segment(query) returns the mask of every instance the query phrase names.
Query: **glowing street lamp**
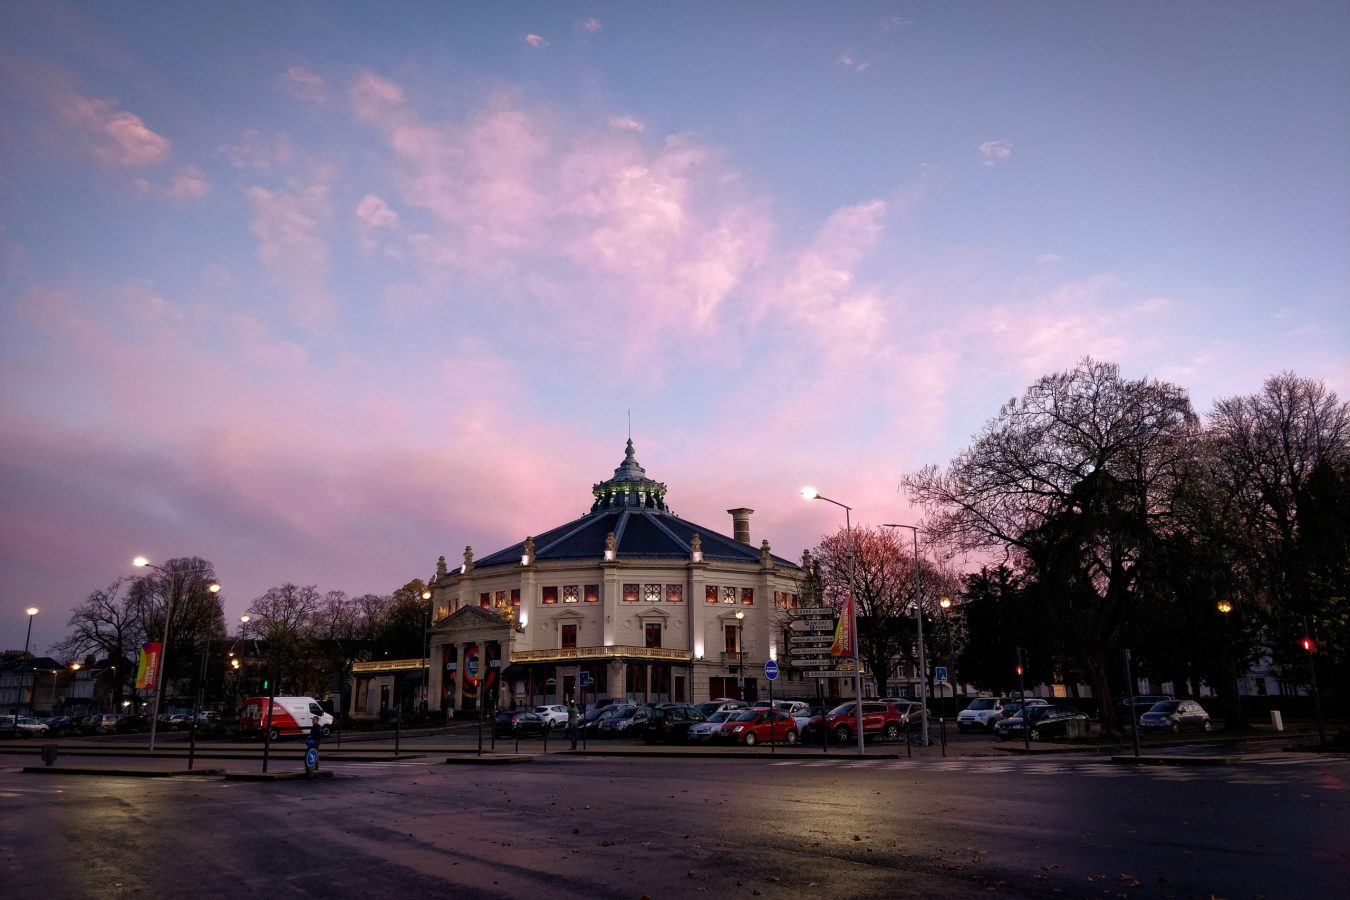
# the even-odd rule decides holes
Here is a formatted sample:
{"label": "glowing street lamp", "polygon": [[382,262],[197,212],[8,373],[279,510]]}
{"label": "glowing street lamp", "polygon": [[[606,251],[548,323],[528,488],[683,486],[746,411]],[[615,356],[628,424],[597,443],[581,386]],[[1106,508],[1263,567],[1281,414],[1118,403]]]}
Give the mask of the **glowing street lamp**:
{"label": "glowing street lamp", "polygon": [[1226,616],[1228,614],[1232,611],[1233,607],[1230,601],[1225,599],[1218,601],[1217,606],[1218,611]]}
{"label": "glowing street lamp", "polygon": [[848,560],[848,578],[850,595],[848,603],[849,619],[848,626],[852,649],[854,676],[857,746],[860,755],[865,754],[864,743],[861,685],[861,668],[859,660],[859,643],[856,625],[855,561],[851,528],[851,507],[822,495],[813,487],[805,487],[799,492],[803,498],[809,500],[823,500],[844,509],[846,517],[846,533]]}
{"label": "glowing street lamp", "polygon": [[[28,623],[23,658],[27,661],[31,637],[31,631],[33,618],[40,610],[35,606],[30,606],[25,611],[28,617]],[[21,675],[19,689],[15,701],[13,712],[16,723],[19,713],[22,700],[24,679]],[[30,698],[30,715],[32,712],[32,703]],[[35,684],[35,670],[34,672],[34,686]],[[30,660],[30,669],[33,668]]]}
{"label": "glowing street lamp", "polygon": [[[208,570],[204,567],[180,571],[167,569],[152,563],[144,556],[138,556],[132,561],[135,567],[153,569],[169,577],[169,589],[166,607],[166,619],[163,631],[159,663],[156,667],[153,687],[154,693],[150,726],[149,751],[154,752],[163,673],[166,666],[174,598],[178,575],[183,574],[200,574]],[[212,593],[218,593],[222,587],[214,580],[208,584],[208,590]]]}

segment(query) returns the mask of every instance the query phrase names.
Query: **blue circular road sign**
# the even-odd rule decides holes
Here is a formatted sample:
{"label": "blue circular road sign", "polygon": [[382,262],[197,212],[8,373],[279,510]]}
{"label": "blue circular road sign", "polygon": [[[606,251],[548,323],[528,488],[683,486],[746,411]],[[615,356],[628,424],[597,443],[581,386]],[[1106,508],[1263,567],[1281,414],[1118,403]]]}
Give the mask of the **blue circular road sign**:
{"label": "blue circular road sign", "polygon": [[764,664],[764,672],[767,679],[771,681],[775,680],[778,676],[779,671],[777,662],[771,658]]}
{"label": "blue circular road sign", "polygon": [[466,661],[466,666],[467,672],[470,677],[476,677],[479,670],[479,659],[477,655],[470,655]]}

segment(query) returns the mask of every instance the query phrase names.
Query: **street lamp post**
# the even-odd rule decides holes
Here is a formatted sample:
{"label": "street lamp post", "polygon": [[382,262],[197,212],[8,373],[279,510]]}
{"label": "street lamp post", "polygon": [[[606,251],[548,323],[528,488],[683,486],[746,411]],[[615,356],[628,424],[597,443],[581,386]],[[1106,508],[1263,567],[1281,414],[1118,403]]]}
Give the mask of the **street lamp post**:
{"label": "street lamp post", "polygon": [[849,592],[848,611],[849,618],[848,625],[854,673],[857,748],[860,755],[865,753],[864,742],[861,683],[861,670],[859,658],[859,643],[856,625],[857,616],[856,611],[855,567],[856,567],[851,528],[851,507],[822,495],[813,488],[808,487],[801,490],[801,497],[810,500],[823,500],[844,509],[846,517],[846,539],[847,543]]}
{"label": "street lamp post", "polygon": [[939,605],[943,612],[943,621],[948,637],[948,684],[951,691],[952,707],[952,717],[955,721],[956,711],[956,671],[954,649],[954,633],[949,615],[949,611],[952,605],[952,599],[948,596],[944,595],[939,598]]}
{"label": "street lamp post", "polygon": [[742,701],[746,701],[745,692],[745,680],[744,657],[745,652],[743,627],[744,623],[744,611],[737,611],[735,615],[738,627],[737,641],[738,657],[738,692]]}
{"label": "street lamp post", "polygon": [[[166,665],[175,590],[179,574],[199,574],[207,571],[204,567],[180,572],[164,568],[151,563],[146,557],[140,556],[133,560],[133,566],[151,568],[169,577],[169,589],[166,607],[166,619],[163,631],[159,661],[156,667],[153,688],[152,714],[150,726],[149,751],[154,753],[161,689]],[[220,589],[219,583],[213,581],[208,584],[208,590],[212,593],[218,593]]]}
{"label": "street lamp post", "polygon": [[[425,659],[423,693],[424,697],[422,707],[424,716],[429,712],[431,663],[430,648],[430,631],[433,613],[433,607],[430,602],[433,595],[428,588],[421,593],[421,599],[428,602],[428,611],[424,633],[423,647],[425,651]],[[340,690],[339,695],[339,704],[342,694]]]}
{"label": "street lamp post", "polygon": [[[40,611],[36,606],[31,606],[26,609],[28,617],[28,622],[23,659],[27,660],[31,638],[31,629],[34,616]],[[25,677],[21,675],[13,710],[16,724],[20,711]],[[32,704],[30,700],[30,715],[32,712]],[[34,669],[30,660],[29,669]],[[34,674],[34,687],[35,685],[35,672]]]}
{"label": "street lamp post", "polygon": [[882,527],[907,528],[912,531],[913,539],[915,566],[914,580],[915,584],[915,612],[917,628],[920,694],[921,736],[923,746],[929,746],[929,737],[927,700],[927,677],[926,658],[923,631],[923,622],[920,587],[920,561],[917,542],[918,527],[913,525],[889,523]]}

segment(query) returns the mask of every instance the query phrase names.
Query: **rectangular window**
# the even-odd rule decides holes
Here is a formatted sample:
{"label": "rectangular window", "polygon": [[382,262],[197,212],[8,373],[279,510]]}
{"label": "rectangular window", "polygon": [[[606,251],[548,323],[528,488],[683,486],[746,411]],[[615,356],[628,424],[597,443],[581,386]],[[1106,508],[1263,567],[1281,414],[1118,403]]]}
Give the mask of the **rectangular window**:
{"label": "rectangular window", "polygon": [[718,602],[719,590],[718,586],[714,585],[707,585],[705,591],[705,600],[707,604],[715,604]]}
{"label": "rectangular window", "polygon": [[790,608],[795,609],[800,608],[800,599],[798,594],[792,593],[790,596]]}
{"label": "rectangular window", "polygon": [[518,608],[521,604],[521,590],[519,588],[511,590],[511,605]]}
{"label": "rectangular window", "polygon": [[623,602],[637,602],[639,598],[639,593],[640,585],[636,583],[623,583]]}
{"label": "rectangular window", "polygon": [[589,603],[595,603],[599,601],[600,591],[599,585],[595,584],[589,584],[584,586],[584,602]]}
{"label": "rectangular window", "polygon": [[578,603],[580,595],[580,587],[577,585],[565,585],[563,588],[563,603]]}
{"label": "rectangular window", "polygon": [[548,605],[556,604],[558,601],[558,590],[557,586],[546,586],[542,588],[542,603]]}
{"label": "rectangular window", "polygon": [[562,649],[575,649],[577,645],[577,625],[574,623],[561,625],[561,629],[560,640]]}
{"label": "rectangular window", "polygon": [[666,585],[666,598],[667,602],[678,603],[683,603],[683,585],[678,584]]}
{"label": "rectangular window", "polygon": [[738,643],[739,627],[736,625],[724,625],[724,652],[729,653],[738,653]]}
{"label": "rectangular window", "polygon": [[662,599],[662,585],[658,584],[644,584],[644,598],[646,602],[652,602],[659,603]]}
{"label": "rectangular window", "polygon": [[774,594],[773,604],[775,608],[782,609],[788,608],[788,597],[787,592],[775,591]]}
{"label": "rectangular window", "polygon": [[753,605],[754,601],[754,589],[750,587],[743,587],[741,590],[741,605]]}
{"label": "rectangular window", "polygon": [[662,626],[658,623],[647,623],[644,627],[645,648],[662,648],[661,638]]}
{"label": "rectangular window", "polygon": [[732,586],[726,586],[723,590],[723,604],[734,604],[736,601],[736,588]]}
{"label": "rectangular window", "polygon": [[502,590],[495,592],[495,605],[499,608],[506,605],[507,591]]}
{"label": "rectangular window", "polygon": [[487,592],[481,592],[479,598],[480,608],[490,608],[491,604],[491,595]]}

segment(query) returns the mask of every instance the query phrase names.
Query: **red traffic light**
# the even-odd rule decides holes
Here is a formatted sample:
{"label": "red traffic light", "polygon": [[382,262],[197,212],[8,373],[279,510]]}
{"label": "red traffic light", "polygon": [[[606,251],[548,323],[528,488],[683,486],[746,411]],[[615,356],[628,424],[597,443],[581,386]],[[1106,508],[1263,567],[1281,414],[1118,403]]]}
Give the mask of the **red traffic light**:
{"label": "red traffic light", "polygon": [[1022,665],[1018,664],[1015,669],[1016,673],[1019,677],[1024,674],[1024,670]]}
{"label": "red traffic light", "polygon": [[1303,650],[1310,653],[1315,652],[1316,646],[1314,641],[1312,638],[1305,636],[1300,640],[1300,645]]}

